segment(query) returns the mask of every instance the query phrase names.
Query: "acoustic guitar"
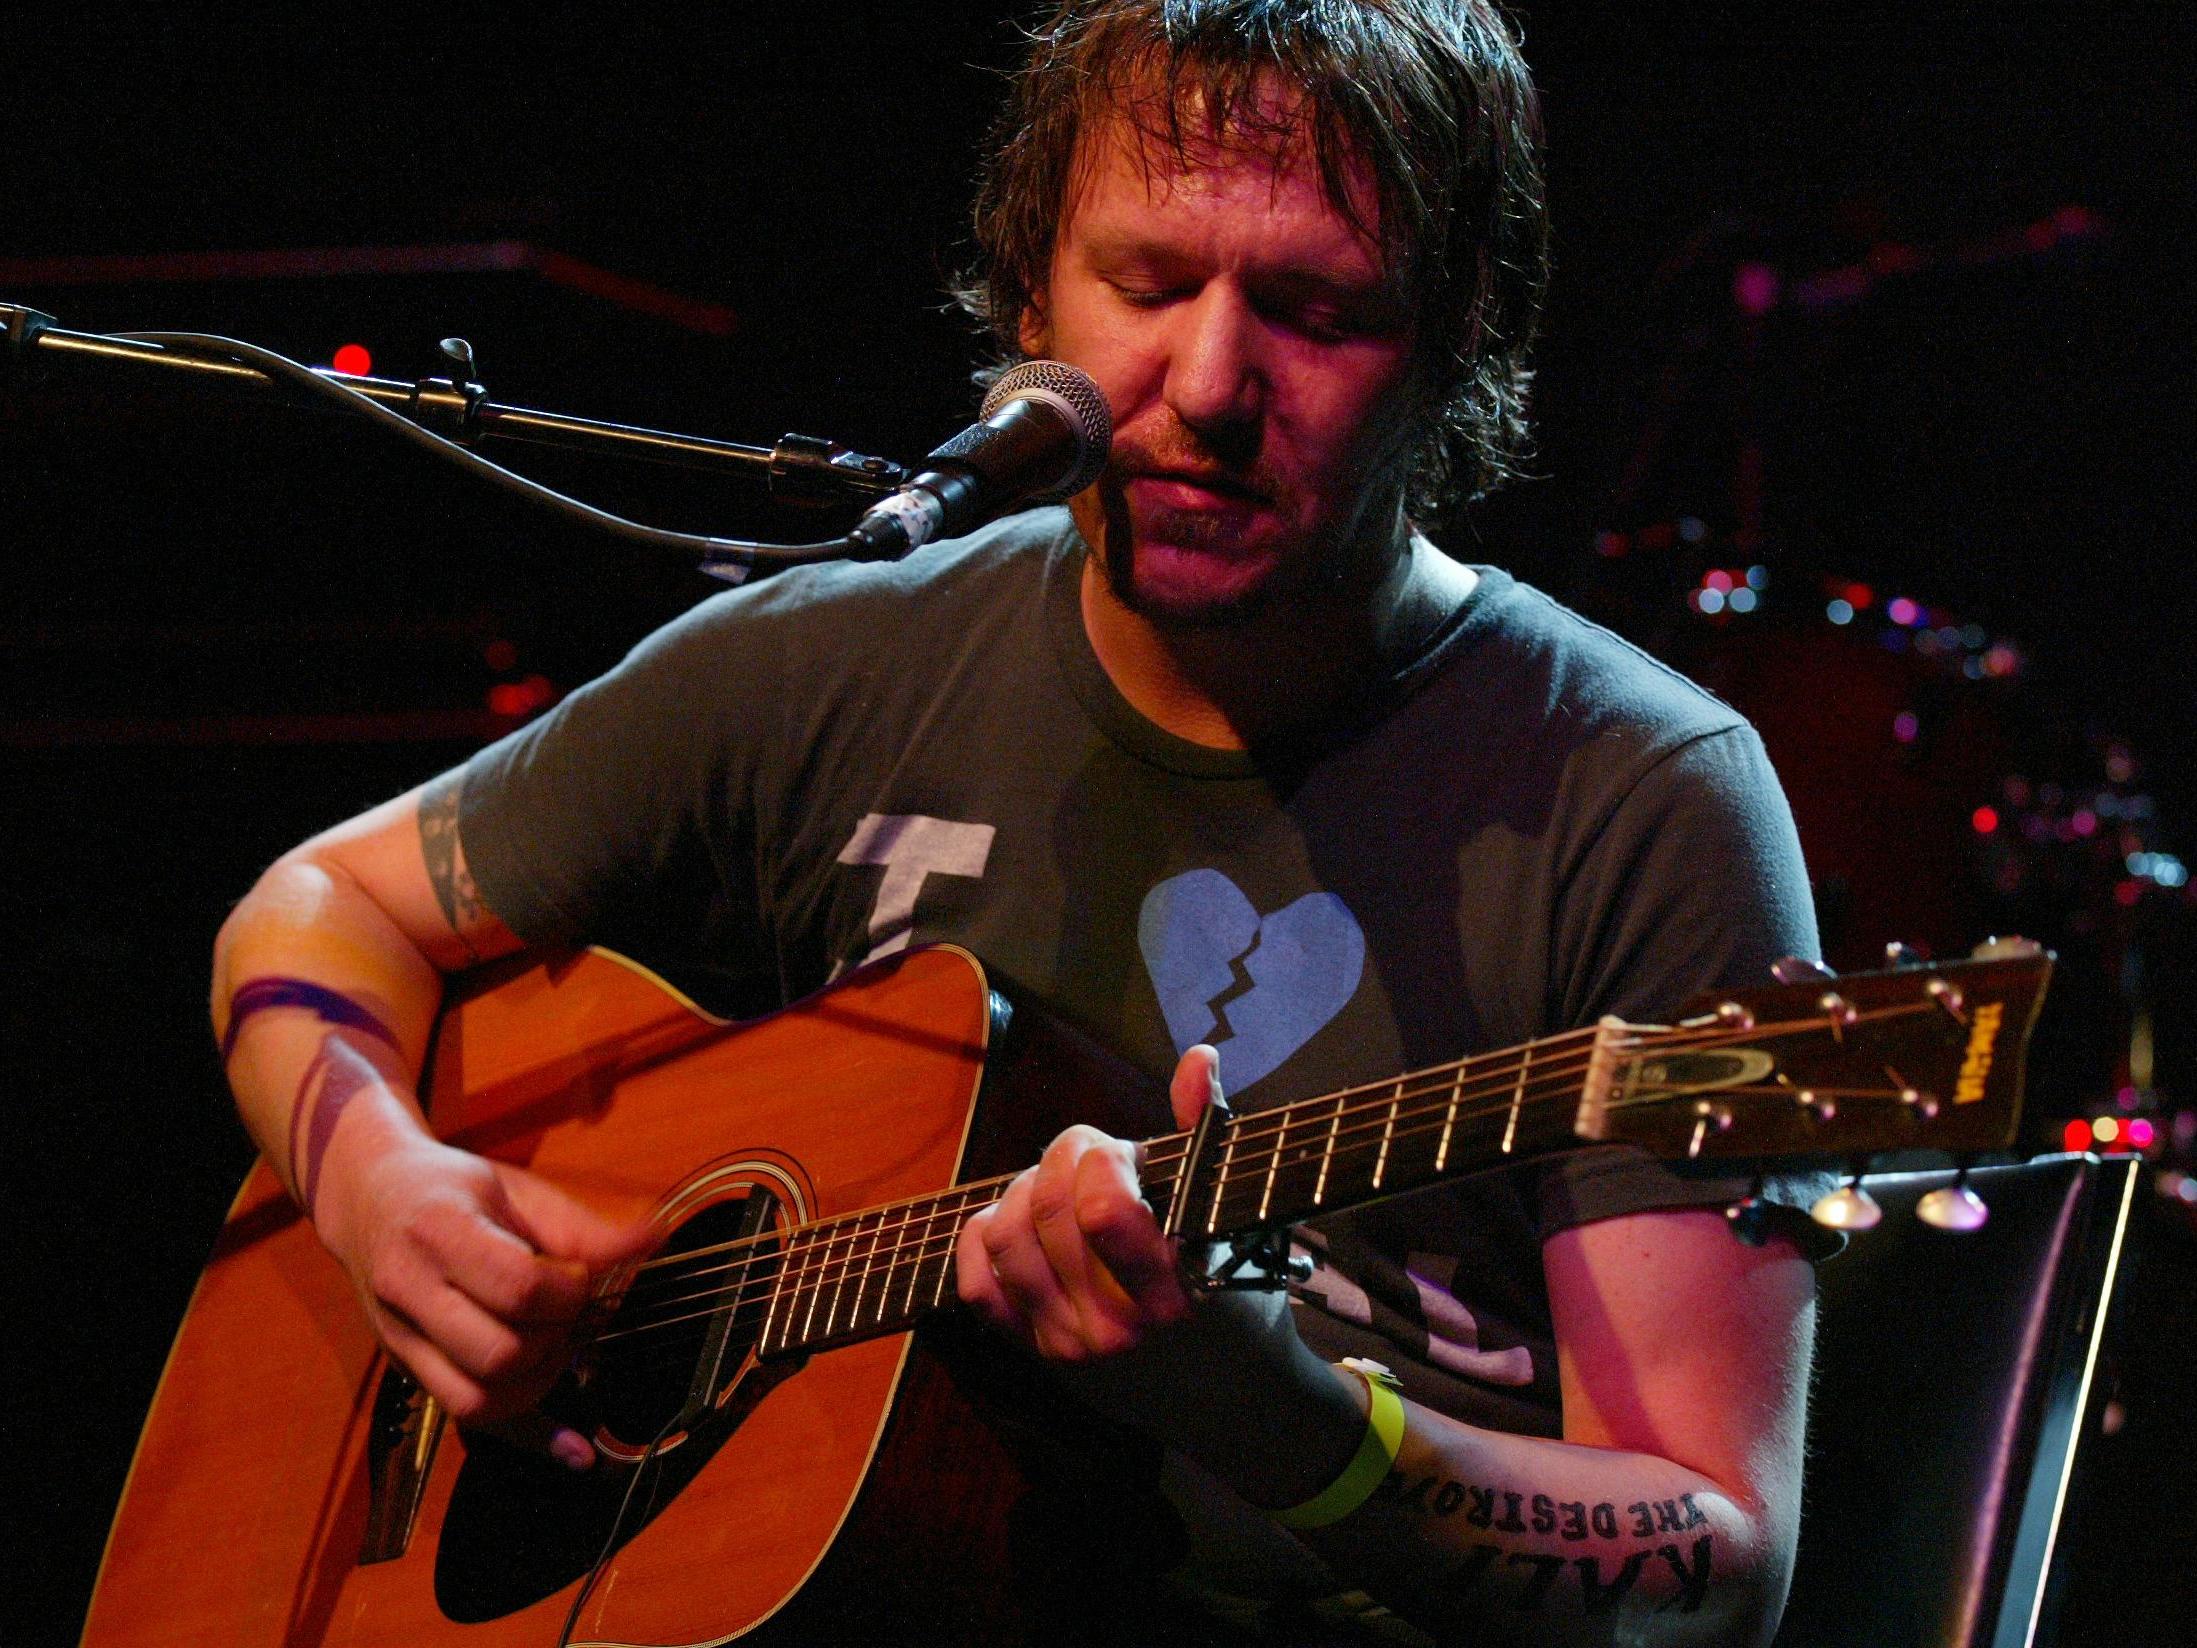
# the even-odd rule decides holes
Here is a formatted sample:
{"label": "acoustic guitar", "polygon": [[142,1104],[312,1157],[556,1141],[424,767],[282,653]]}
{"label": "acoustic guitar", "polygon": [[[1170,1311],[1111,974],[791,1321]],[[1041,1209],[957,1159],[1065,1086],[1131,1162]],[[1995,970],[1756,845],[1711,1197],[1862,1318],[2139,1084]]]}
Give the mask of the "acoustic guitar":
{"label": "acoustic guitar", "polygon": [[[1118,1575],[1126,1599],[1170,1553],[1149,1448],[1053,1395],[1034,1363],[954,1310],[951,1252],[958,1226],[1071,1119],[1137,1138],[1168,1121],[1156,1093],[1125,1085],[1073,1037],[1008,1007],[967,952],[938,946],[891,958],[767,1019],[738,1025],[711,1018],[636,966],[594,951],[501,976],[445,1010],[428,1066],[428,1114],[442,1138],[542,1174],[609,1216],[653,1219],[664,1246],[605,1282],[551,1410],[594,1436],[604,1463],[582,1475],[461,1429],[373,1342],[349,1286],[263,1162],[243,1186],[189,1307],[143,1432],[83,1635],[86,1648],[549,1648],[554,1645],[1069,1639],[1107,1606],[1090,1575]],[[1589,1141],[1628,1141],[1664,1157],[1865,1157],[1900,1148],[1984,1153],[2012,1141],[2026,1042],[2051,958],[2016,943],[1949,965],[1781,984],[1704,999],[1667,1027],[1615,1022],[1147,1139],[1146,1195],[1184,1237],[1256,1261],[1290,1223]],[[1074,1549],[1073,1600],[1046,1553]]]}

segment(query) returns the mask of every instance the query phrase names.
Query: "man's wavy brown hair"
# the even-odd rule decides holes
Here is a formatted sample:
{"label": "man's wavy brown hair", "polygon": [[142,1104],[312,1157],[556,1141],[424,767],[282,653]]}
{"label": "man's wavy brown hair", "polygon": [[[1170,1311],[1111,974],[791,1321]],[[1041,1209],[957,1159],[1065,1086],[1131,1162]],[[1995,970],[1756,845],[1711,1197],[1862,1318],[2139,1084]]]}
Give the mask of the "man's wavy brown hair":
{"label": "man's wavy brown hair", "polygon": [[[1527,450],[1528,355],[1548,279],[1548,247],[1537,98],[1513,33],[1489,0],[1067,0],[1031,33],[1031,50],[995,123],[973,211],[977,259],[954,294],[989,329],[1007,360],[1019,358],[1018,328],[1044,292],[1084,133],[1119,113],[1187,164],[1186,143],[1284,140],[1308,130],[1328,203],[1376,239],[1416,308],[1426,406],[1407,497],[1413,513],[1430,519],[1516,475]],[[1349,186],[1355,161],[1371,172],[1377,221],[1367,224]],[[1275,131],[1269,87],[1283,90],[1292,129]]]}

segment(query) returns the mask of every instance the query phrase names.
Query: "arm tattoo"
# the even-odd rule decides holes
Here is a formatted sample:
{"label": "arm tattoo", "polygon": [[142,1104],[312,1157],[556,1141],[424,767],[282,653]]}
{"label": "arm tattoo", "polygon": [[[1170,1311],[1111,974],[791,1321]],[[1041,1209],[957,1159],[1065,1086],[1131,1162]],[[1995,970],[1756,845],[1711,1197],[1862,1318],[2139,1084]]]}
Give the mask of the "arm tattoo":
{"label": "arm tattoo", "polygon": [[466,925],[485,916],[485,908],[465,862],[458,832],[458,814],[463,772],[452,771],[428,783],[421,793],[418,810],[418,825],[426,871],[449,927],[475,964],[483,959],[466,934]]}
{"label": "arm tattoo", "polygon": [[382,1077],[374,1063],[333,1029],[324,1034],[319,1050],[301,1077],[292,1117],[290,1160],[296,1197],[309,1219],[313,1217],[322,1162],[342,1114],[352,1099]]}
{"label": "arm tattoo", "polygon": [[1625,1555],[1605,1577],[1604,1558],[1594,1555],[1522,1550],[1490,1540],[1474,1541],[1441,1580],[1450,1593],[1484,1592],[1502,1597],[1515,1612],[1540,1612],[1559,1597],[1576,1601],[1590,1617],[1607,1614],[1630,1592],[1654,1557],[1668,1570],[1671,1592],[1655,1610],[1694,1613],[1702,1607],[1712,1575],[1713,1541],[1708,1531],[1684,1538],[1709,1521],[1691,1494],[1624,1505],[1560,1500],[1551,1495],[1469,1484],[1437,1476],[1410,1477],[1395,1471],[1376,1493],[1395,1509],[1434,1519],[1459,1517],[1464,1524],[1496,1534],[1535,1534],[1565,1542],[1632,1540],[1645,1542]]}
{"label": "arm tattoo", "polygon": [[372,1012],[340,993],[307,980],[277,976],[250,979],[231,994],[230,1019],[219,1050],[224,1064],[230,1059],[244,1025],[256,1014],[275,1008],[303,1007],[327,1023],[368,1033],[398,1051],[397,1037]]}

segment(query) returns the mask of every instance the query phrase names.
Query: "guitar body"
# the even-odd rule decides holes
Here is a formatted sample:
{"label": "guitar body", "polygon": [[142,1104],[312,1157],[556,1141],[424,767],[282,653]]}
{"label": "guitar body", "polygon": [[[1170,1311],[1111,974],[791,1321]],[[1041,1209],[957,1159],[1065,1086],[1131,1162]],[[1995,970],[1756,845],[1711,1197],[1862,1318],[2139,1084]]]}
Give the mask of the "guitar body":
{"label": "guitar body", "polygon": [[[262,1162],[244,1185],[190,1306],[139,1445],[85,1630],[86,1648],[308,1648],[555,1645],[589,1567],[614,1544],[574,1623],[571,1642],[662,1645],[751,1640],[905,1640],[982,1627],[1019,1635],[1002,1531],[1028,1490],[1013,1450],[964,1392],[1013,1386],[1020,1358],[942,1317],[940,1339],[900,1332],[737,1368],[673,1431],[628,1501],[634,1458],[576,1476],[499,1443],[464,1436],[377,1350],[348,1283]],[[945,1190],[963,1172],[992,1033],[994,998],[972,957],[942,947],[898,957],[767,1020],[735,1027],[706,1018],[645,973],[595,952],[516,975],[445,1012],[431,1063],[429,1113],[440,1137],[542,1174],[604,1213],[722,1236],[727,1218],[787,1226]],[[670,1401],[621,1432],[643,1448],[687,1398],[692,1345],[674,1350]],[[1017,1119],[1002,1167],[1028,1161],[1058,1120]]]}

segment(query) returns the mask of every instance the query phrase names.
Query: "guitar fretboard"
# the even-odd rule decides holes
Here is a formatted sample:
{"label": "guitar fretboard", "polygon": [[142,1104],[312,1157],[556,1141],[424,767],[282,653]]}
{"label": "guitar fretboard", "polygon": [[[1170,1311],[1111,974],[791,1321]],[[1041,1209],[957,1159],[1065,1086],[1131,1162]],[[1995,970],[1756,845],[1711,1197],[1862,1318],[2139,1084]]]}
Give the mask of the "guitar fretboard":
{"label": "guitar fretboard", "polygon": [[[1365,1088],[1351,1089],[1233,1118],[1212,1132],[1204,1162],[1189,1163],[1189,1132],[1147,1140],[1140,1177],[1147,1200],[1157,1207],[1170,1206],[1183,1173],[1192,1173],[1183,1235],[1209,1241],[1355,1206],[1572,1141],[1573,1105],[1585,1072],[1585,1044],[1575,1033]],[[778,1262],[748,1284],[762,1291],[758,1351],[768,1358],[907,1329],[954,1298],[953,1247],[963,1220],[1004,1193],[1009,1179],[960,1186],[934,1197],[823,1220],[784,1232]]]}

